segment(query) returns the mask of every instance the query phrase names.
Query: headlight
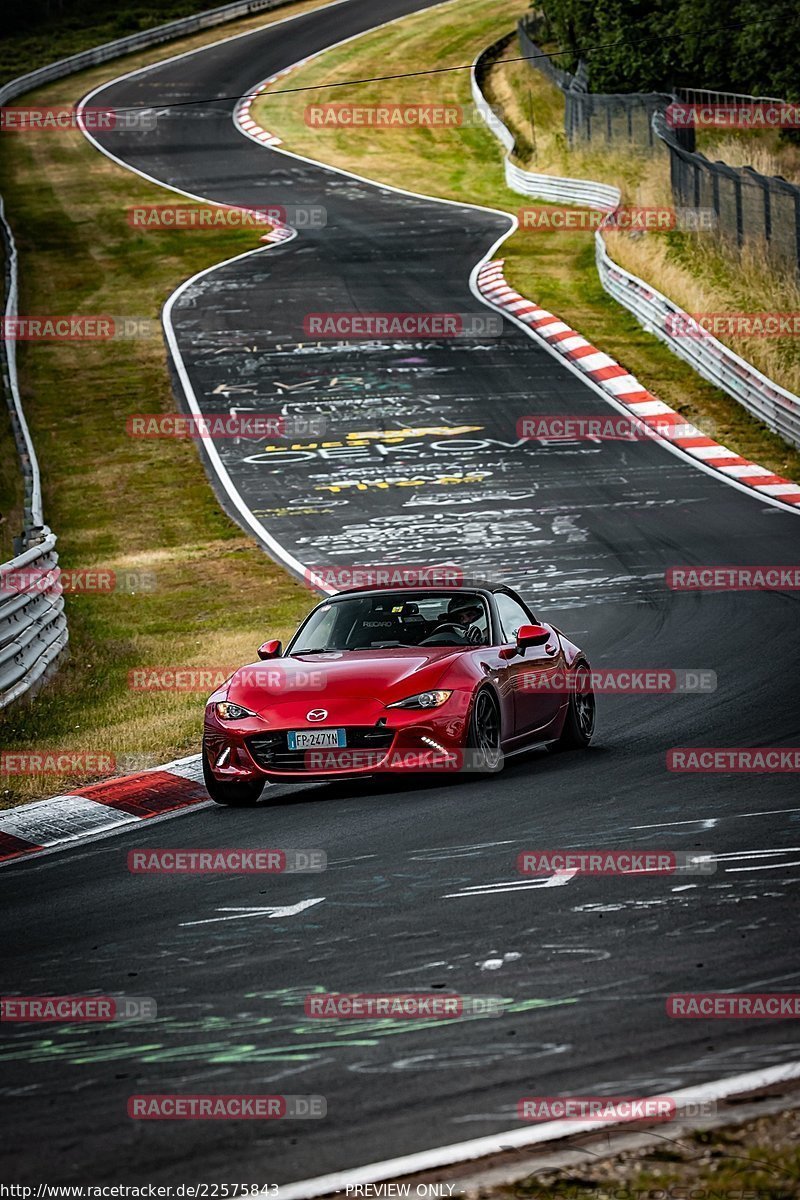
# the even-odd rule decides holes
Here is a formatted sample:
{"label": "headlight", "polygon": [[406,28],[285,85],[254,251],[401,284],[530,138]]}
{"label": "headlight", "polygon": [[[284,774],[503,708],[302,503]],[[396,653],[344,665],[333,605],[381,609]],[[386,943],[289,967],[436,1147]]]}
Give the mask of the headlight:
{"label": "headlight", "polygon": [[435,690],[421,693],[393,703],[387,706],[409,709],[425,709],[438,708],[448,700],[453,692],[449,690]]}
{"label": "headlight", "polygon": [[223,721],[238,720],[257,715],[249,710],[237,704],[230,702],[219,702],[214,705],[216,716]]}

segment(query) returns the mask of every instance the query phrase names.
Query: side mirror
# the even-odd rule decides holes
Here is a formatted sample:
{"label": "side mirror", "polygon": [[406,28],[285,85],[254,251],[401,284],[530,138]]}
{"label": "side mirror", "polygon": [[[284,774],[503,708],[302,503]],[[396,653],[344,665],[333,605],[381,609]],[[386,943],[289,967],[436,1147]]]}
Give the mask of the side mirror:
{"label": "side mirror", "polygon": [[271,640],[262,644],[258,649],[258,657],[262,660],[267,660],[281,656],[282,644],[279,640]]}
{"label": "side mirror", "polygon": [[545,627],[537,624],[532,625],[523,625],[518,629],[516,637],[517,651],[522,654],[528,646],[544,645],[551,637],[551,631]]}

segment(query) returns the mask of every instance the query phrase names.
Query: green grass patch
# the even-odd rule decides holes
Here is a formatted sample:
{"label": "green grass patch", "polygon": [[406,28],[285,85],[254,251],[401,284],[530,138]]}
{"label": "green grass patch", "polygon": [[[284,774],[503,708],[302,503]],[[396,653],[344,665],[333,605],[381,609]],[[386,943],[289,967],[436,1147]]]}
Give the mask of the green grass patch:
{"label": "green grass patch", "polygon": [[[158,762],[199,749],[203,694],[135,692],[128,688],[128,671],[140,666],[230,668],[254,660],[256,648],[267,636],[288,637],[314,598],[272,561],[223,513],[210,487],[194,443],[132,439],[125,431],[126,418],[136,412],[175,411],[160,324],[161,305],[180,282],[199,270],[259,245],[259,229],[140,232],[128,225],[127,209],[132,204],[165,203],[172,195],[117,166],[93,149],[78,131],[9,138],[0,168],[0,183],[20,253],[20,313],[128,315],[153,319],[156,336],[123,341],[18,344],[23,401],[42,469],[45,518],[57,534],[62,567],[150,573],[156,582],[153,592],[66,597],[71,642],[69,659],[36,698],[0,711],[0,743],[5,749],[85,751],[121,755],[155,755]],[[0,776],[0,808],[86,783],[87,776],[5,776]],[[36,104],[69,103],[125,68],[112,64],[44,88],[27,99]],[[315,6],[305,2],[264,17],[128,59],[127,68]],[[13,499],[13,471],[1,488]],[[20,524],[13,508],[6,524]]]}
{"label": "green grass patch", "polygon": [[504,1200],[560,1196],[575,1200],[609,1200],[624,1195],[648,1197],[693,1196],[717,1200],[793,1200],[800,1192],[800,1112],[792,1110],[740,1124],[669,1137],[669,1126],[658,1137],[662,1144],[605,1158],[595,1152],[591,1161],[573,1170],[535,1172],[512,1186],[486,1190],[487,1200]]}

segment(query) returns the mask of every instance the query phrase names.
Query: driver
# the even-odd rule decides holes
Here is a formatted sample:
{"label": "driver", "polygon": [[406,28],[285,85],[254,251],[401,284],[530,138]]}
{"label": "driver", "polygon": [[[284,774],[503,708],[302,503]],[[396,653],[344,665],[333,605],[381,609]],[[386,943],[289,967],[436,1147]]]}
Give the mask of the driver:
{"label": "driver", "polygon": [[484,643],[483,632],[473,624],[483,616],[483,607],[473,598],[454,597],[448,604],[447,613],[440,618],[437,629],[455,625],[468,642],[476,644]]}

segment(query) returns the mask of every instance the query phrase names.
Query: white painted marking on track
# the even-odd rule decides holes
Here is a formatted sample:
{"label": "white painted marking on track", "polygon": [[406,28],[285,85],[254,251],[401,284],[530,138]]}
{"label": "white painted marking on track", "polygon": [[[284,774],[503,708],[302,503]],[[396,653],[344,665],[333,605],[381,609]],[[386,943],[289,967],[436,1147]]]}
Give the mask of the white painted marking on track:
{"label": "white painted marking on track", "polygon": [[181,922],[180,927],[194,926],[261,916],[271,919],[279,919],[295,915],[323,901],[324,897],[307,899],[291,906],[267,906],[243,908],[235,907],[224,907],[216,910],[222,913],[229,913],[234,915],[211,918],[198,921]]}
{"label": "white painted marking on track", "polygon": [[800,852],[800,846],[798,847],[787,847],[767,849],[765,848],[754,850],[740,850],[709,855],[707,857],[717,862],[733,861],[741,859],[771,857],[780,856],[786,854]]}
{"label": "white painted marking on track", "polygon": [[743,813],[731,813],[719,818],[698,818],[690,820],[663,822],[653,824],[629,826],[635,830],[642,829],[661,828],[671,826],[694,824],[701,824],[708,828],[713,828],[720,820],[751,818],[764,816],[779,815],[800,812],[800,808],[795,807],[781,810],[765,810]]}
{"label": "white painted marking on track", "polygon": [[493,895],[529,890],[557,887],[566,885],[579,872],[575,870],[558,870],[551,876],[543,880],[530,880],[508,881],[495,884],[471,885],[458,892],[445,894],[442,898],[468,898],[472,896]]}
{"label": "white painted marking on track", "polygon": [[800,860],[796,860],[792,862],[772,862],[760,865],[752,865],[744,867],[726,867],[726,873],[735,873],[747,871],[778,869],[794,867],[800,866]]}

